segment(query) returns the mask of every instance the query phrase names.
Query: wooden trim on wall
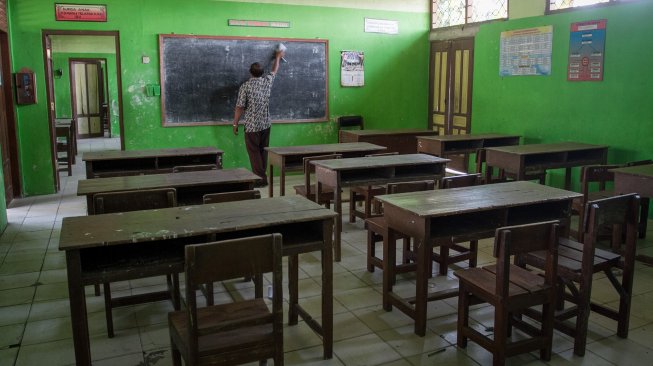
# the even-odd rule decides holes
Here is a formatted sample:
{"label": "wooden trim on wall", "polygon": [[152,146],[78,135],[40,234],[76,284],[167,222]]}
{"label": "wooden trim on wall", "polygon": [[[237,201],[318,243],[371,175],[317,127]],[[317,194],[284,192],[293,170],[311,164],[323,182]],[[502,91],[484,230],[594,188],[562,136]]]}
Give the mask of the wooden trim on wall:
{"label": "wooden trim on wall", "polygon": [[10,41],[7,32],[0,32],[0,49],[2,49],[2,65],[4,65],[2,72],[3,85],[5,97],[6,115],[7,121],[7,138],[9,143],[11,172],[12,176],[13,194],[14,198],[22,196],[22,181],[20,172],[19,157],[19,146],[15,108],[14,93],[11,80],[13,76],[10,49]]}

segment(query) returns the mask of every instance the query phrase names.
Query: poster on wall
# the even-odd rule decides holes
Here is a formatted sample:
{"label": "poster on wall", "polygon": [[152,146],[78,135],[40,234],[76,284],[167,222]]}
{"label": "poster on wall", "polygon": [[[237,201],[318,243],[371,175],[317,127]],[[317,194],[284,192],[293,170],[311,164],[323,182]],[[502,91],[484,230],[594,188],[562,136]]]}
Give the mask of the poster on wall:
{"label": "poster on wall", "polygon": [[551,75],[551,69],[552,39],[553,25],[533,28],[501,32],[500,53],[500,76],[541,75]]}
{"label": "poster on wall", "polygon": [[572,23],[570,31],[570,40],[567,81],[603,81],[605,43],[607,19],[600,20]]}
{"label": "poster on wall", "polygon": [[348,87],[357,87],[364,86],[364,51],[341,51],[341,86]]}

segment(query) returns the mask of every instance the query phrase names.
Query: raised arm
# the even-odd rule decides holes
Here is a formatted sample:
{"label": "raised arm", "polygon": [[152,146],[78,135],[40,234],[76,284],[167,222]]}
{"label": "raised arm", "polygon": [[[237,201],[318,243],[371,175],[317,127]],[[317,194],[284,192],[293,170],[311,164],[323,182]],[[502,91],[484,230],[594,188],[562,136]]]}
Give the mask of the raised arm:
{"label": "raised arm", "polygon": [[272,73],[276,74],[276,73],[278,70],[280,65],[280,61],[282,57],[283,57],[285,52],[283,51],[276,51],[274,60],[271,72]]}

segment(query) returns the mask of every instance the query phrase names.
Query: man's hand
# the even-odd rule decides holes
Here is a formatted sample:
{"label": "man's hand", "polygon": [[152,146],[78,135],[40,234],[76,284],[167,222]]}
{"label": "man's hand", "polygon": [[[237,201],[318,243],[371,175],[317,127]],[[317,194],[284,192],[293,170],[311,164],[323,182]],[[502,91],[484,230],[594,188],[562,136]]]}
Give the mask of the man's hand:
{"label": "man's hand", "polygon": [[284,57],[285,53],[285,51],[277,51],[279,50],[275,51],[275,58],[278,60]]}
{"label": "man's hand", "polygon": [[233,131],[234,135],[236,135],[237,137],[238,133],[238,124],[234,124],[233,127]]}

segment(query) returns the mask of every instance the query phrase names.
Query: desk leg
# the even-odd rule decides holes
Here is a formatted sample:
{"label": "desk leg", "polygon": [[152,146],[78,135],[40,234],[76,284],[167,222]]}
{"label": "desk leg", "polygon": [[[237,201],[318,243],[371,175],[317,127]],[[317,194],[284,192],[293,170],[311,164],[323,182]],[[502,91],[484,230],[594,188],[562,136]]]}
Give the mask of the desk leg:
{"label": "desk leg", "polygon": [[334,255],[334,259],[337,263],[341,261],[341,243],[342,221],[342,202],[340,180],[338,179],[334,188],[334,207],[337,214],[335,226],[335,230]]}
{"label": "desk leg", "polygon": [[425,336],[427,316],[428,279],[430,278],[430,274],[428,272],[432,249],[425,241],[423,238],[415,238],[414,249],[417,254],[416,292],[415,305],[415,326],[414,331],[417,336]]}
{"label": "desk leg", "polygon": [[384,310],[389,311],[393,310],[389,295],[392,290],[395,276],[394,271],[394,264],[396,261],[396,233],[394,229],[389,228],[385,236],[384,234],[383,253],[384,270],[383,273],[383,290],[382,294],[383,298],[382,302]]}
{"label": "desk leg", "polygon": [[289,302],[288,325],[296,325],[298,322],[298,312],[297,308],[298,302],[298,254],[288,256],[288,271],[289,281],[288,285],[289,291]]}
{"label": "desk leg", "polygon": [[565,182],[564,184],[565,190],[570,190],[571,184],[571,168],[569,167],[565,169]]}
{"label": "desk leg", "polygon": [[269,197],[273,197],[273,184],[274,180],[273,169],[273,165],[271,164],[269,164],[269,170],[268,174],[269,180],[269,184],[268,189]]}
{"label": "desk leg", "polygon": [[73,336],[76,364],[79,365],[91,365],[91,357],[88,324],[84,287],[82,283],[81,262],[79,251],[75,251],[71,250],[66,252],[69,296]]}
{"label": "desk leg", "polygon": [[325,221],[323,225],[323,240],[325,244],[322,251],[322,323],[323,337],[324,359],[331,359],[333,356],[333,260],[332,251],[333,221]]}
{"label": "desk leg", "polygon": [[485,179],[485,184],[490,184],[492,181],[493,167],[489,165],[486,164]]}
{"label": "desk leg", "polygon": [[280,175],[279,180],[280,178],[280,191],[279,195],[284,197],[285,193],[285,181],[286,169],[286,165],[285,158],[284,158],[281,165],[280,170]]}

